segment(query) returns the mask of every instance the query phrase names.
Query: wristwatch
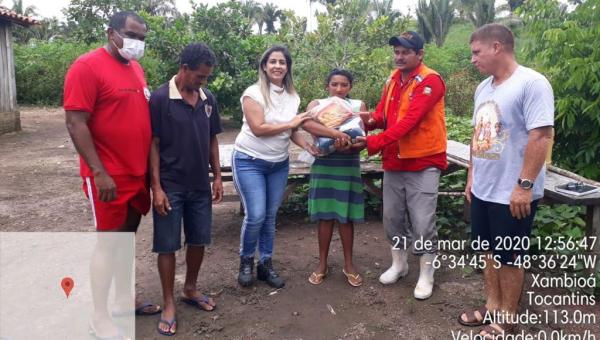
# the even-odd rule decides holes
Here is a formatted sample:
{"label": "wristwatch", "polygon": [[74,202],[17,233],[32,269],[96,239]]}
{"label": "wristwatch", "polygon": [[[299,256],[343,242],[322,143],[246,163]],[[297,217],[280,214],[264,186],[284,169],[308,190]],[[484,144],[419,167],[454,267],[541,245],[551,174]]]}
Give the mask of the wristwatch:
{"label": "wristwatch", "polygon": [[534,184],[532,180],[528,179],[523,179],[519,178],[518,180],[518,184],[521,188],[525,190],[529,190],[532,189]]}

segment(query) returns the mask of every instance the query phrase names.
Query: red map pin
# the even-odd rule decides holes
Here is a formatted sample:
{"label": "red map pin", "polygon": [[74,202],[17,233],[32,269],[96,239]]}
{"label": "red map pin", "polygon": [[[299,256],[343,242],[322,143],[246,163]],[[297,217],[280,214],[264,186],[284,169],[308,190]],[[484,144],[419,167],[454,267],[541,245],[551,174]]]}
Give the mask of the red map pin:
{"label": "red map pin", "polygon": [[61,286],[67,297],[68,298],[71,291],[74,287],[74,283],[73,279],[69,277],[64,277],[61,282]]}

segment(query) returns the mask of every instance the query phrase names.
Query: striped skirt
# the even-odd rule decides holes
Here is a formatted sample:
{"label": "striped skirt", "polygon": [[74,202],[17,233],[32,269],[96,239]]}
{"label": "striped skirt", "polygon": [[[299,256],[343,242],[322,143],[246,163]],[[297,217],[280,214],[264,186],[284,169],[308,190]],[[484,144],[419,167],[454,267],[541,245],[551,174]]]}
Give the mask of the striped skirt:
{"label": "striped skirt", "polygon": [[359,154],[342,154],[334,153],[330,155],[322,157],[317,157],[311,168],[308,208],[311,221],[324,220],[337,220],[341,223],[356,222],[364,222],[364,209],[363,186],[361,178],[360,163]]}

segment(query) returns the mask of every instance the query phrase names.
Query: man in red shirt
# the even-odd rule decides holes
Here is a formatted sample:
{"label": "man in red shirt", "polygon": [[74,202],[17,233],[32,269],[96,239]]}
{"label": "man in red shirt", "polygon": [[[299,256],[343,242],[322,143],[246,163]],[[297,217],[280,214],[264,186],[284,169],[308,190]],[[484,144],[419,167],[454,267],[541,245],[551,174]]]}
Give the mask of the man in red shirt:
{"label": "man in red shirt", "polygon": [[394,59],[397,69],[392,72],[385,85],[381,99],[374,113],[362,113],[368,130],[383,129],[382,133],[358,139],[364,142],[370,155],[382,152],[384,173],[383,184],[383,224],[388,238],[392,245],[392,266],[379,277],[382,284],[391,284],[408,273],[408,248],[413,244],[413,253],[420,257],[420,276],[414,292],[415,299],[426,299],[431,296],[434,282],[432,263],[437,253],[437,234],[435,214],[440,173],[447,167],[446,152],[446,134],[444,105],[445,85],[439,74],[422,63],[424,54],[422,38],[415,32],[409,31],[390,39],[388,43],[394,47]]}
{"label": "man in red shirt", "polygon": [[[134,12],[118,12],[111,18],[107,31],[108,43],[104,46],[80,56],[71,66],[65,78],[64,91],[64,107],[66,114],[66,125],[74,145],[80,156],[80,171],[83,181],[83,189],[91,204],[95,227],[99,231],[136,232],[141,216],[149,211],[150,199],[146,176],[151,137],[150,120],[148,102],[149,95],[143,70],[137,61],[143,54],[147,26],[143,19]],[[128,313],[125,301],[131,301],[131,265],[128,273],[119,272],[113,268],[123,267],[123,261],[133,261],[133,247],[100,238],[94,252],[91,265],[94,315],[89,327],[97,337],[108,337],[121,334],[112,322],[107,310],[107,298],[111,280],[115,277],[117,307],[122,307],[113,311],[113,316]],[[160,307],[152,304],[137,304],[136,314],[154,314],[160,312]],[[118,267],[112,261],[121,261]]]}

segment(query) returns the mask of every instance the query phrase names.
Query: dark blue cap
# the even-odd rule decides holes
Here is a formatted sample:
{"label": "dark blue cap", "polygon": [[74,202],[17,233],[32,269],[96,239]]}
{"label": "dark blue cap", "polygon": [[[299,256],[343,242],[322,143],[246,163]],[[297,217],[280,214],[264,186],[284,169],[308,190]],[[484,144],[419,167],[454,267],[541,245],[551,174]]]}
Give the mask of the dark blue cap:
{"label": "dark blue cap", "polygon": [[423,40],[417,32],[411,31],[407,31],[398,36],[391,37],[389,40],[389,45],[396,46],[401,46],[415,50],[417,52],[423,48],[424,44]]}

